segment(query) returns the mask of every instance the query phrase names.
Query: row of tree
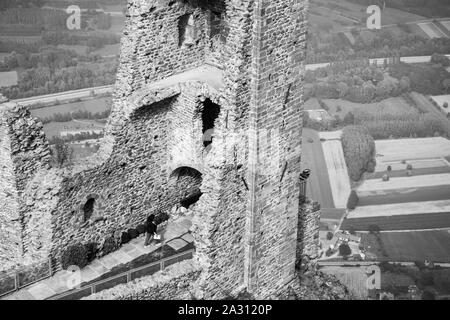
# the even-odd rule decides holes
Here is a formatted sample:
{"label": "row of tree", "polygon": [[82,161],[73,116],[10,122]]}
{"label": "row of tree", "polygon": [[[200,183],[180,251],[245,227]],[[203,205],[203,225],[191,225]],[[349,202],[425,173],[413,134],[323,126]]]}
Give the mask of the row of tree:
{"label": "row of tree", "polygon": [[19,84],[17,86],[0,88],[0,92],[5,96],[11,99],[15,99],[66,91],[91,87],[107,85],[114,83],[117,69],[117,62],[109,62],[90,64],[83,63],[78,65],[60,69],[42,68],[35,68],[26,70],[20,74]]}
{"label": "row of tree", "polygon": [[78,54],[73,50],[62,49],[54,46],[44,46],[37,53],[31,52],[16,52],[14,51],[3,59],[0,63],[0,71],[7,71],[19,69],[45,68],[49,68],[53,70],[75,66],[80,63],[86,62],[93,63],[101,61],[101,57],[97,55],[82,55]]}
{"label": "row of tree", "polygon": [[354,181],[359,181],[364,173],[365,172],[373,172],[376,164],[375,155],[376,157],[375,143],[373,138],[365,126],[348,126],[343,129],[341,139],[345,158],[350,178]]}
{"label": "row of tree", "polygon": [[96,112],[94,113],[87,110],[79,110],[74,112],[62,114],[63,113],[56,113],[49,117],[40,118],[40,121],[44,124],[52,122],[69,122],[73,120],[74,119],[105,119],[109,117],[110,111],[111,110],[106,110],[102,112]]}

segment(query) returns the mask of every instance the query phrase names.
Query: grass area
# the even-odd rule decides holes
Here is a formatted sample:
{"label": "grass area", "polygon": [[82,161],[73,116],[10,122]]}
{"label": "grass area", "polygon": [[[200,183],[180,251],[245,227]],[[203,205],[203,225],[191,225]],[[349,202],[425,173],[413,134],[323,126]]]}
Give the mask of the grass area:
{"label": "grass area", "polygon": [[43,39],[42,38],[41,36],[18,36],[4,35],[0,35],[0,41],[8,42],[25,43],[29,44],[39,42]]}
{"label": "grass area", "polygon": [[370,227],[376,225],[382,230],[418,230],[425,229],[446,228],[450,228],[450,212],[436,213],[424,213],[422,214],[386,216],[381,216],[365,218],[357,218],[345,219],[341,227],[344,230],[368,231]]}
{"label": "grass area", "polygon": [[112,45],[106,45],[102,48],[98,50],[94,51],[94,53],[102,56],[106,56],[119,55],[120,51],[120,44],[114,44]]}
{"label": "grass area", "polygon": [[342,120],[348,112],[352,112],[356,116],[354,118],[363,120],[367,118],[368,116],[382,118],[397,118],[406,114],[404,113],[411,113],[417,115],[418,111],[409,104],[406,100],[401,97],[394,97],[379,102],[363,104],[364,103],[356,103],[340,99],[323,99],[323,102],[328,106],[330,115],[338,115]]}
{"label": "grass area", "polygon": [[434,137],[435,138],[403,139],[376,140],[377,157],[377,161],[385,162],[406,160],[407,161],[421,159],[440,158],[450,156],[450,140],[440,137]]}
{"label": "grass area", "polygon": [[51,117],[56,114],[70,114],[71,112],[82,111],[88,111],[92,113],[100,113],[105,111],[111,108],[111,98],[105,97],[106,98],[93,99],[87,100],[71,103],[57,105],[55,106],[39,108],[31,110],[31,114],[35,117],[41,118],[42,119]]}
{"label": "grass area", "polygon": [[80,55],[84,55],[87,54],[89,47],[85,45],[58,45],[57,47],[61,49],[74,51]]}
{"label": "grass area", "polygon": [[61,132],[77,131],[81,132],[85,132],[95,130],[101,130],[105,127],[104,123],[99,122],[94,120],[85,120],[81,121],[59,122],[51,122],[44,125],[44,132],[49,140],[55,136],[59,136]]}
{"label": "grass area", "polygon": [[429,260],[435,262],[450,262],[450,230],[440,230],[438,231],[399,232],[387,232],[376,235],[375,234],[363,233],[359,234],[362,238],[362,242],[367,250],[377,255],[378,259],[382,261],[405,262],[409,262]]}
{"label": "grass area", "polygon": [[[440,95],[438,96],[431,96],[431,99],[435,101],[441,109],[443,113],[448,114],[450,113],[450,95]],[[444,103],[448,103],[448,107],[446,108],[443,107]]]}
{"label": "grass area", "polygon": [[440,186],[428,187],[416,188],[413,186],[407,189],[397,190],[391,190],[377,194],[369,196],[359,196],[358,208],[364,206],[371,206],[392,204],[407,203],[412,202],[435,201],[447,200],[450,199],[450,186]]}
{"label": "grass area", "polygon": [[[365,20],[368,16],[366,12],[367,6],[361,5],[343,0],[316,0],[311,3],[325,6],[341,12],[345,15],[351,16],[360,20],[364,19]],[[387,7],[383,12],[381,17],[381,21],[382,25],[393,24],[415,21],[425,19],[424,17],[416,14],[407,12],[393,8]]]}
{"label": "grass area", "polygon": [[12,71],[10,72],[0,72],[0,88],[3,87],[5,87],[14,86],[18,84],[18,75],[17,71]]}
{"label": "grass area", "polygon": [[91,156],[97,152],[99,148],[99,144],[85,143],[73,143],[69,145],[73,152],[72,154],[73,160],[82,159]]}

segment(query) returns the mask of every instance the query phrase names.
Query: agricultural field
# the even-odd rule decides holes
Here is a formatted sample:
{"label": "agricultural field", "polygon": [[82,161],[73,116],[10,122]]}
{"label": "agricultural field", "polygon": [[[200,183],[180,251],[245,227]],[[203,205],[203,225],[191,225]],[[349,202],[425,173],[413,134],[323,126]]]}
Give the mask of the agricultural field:
{"label": "agricultural field", "polygon": [[447,37],[445,33],[437,27],[434,23],[430,22],[426,22],[424,23],[418,23],[418,25],[424,32],[428,37],[432,39],[435,38],[440,38]]}
{"label": "agricultural field", "polygon": [[450,230],[434,230],[432,231],[398,232],[383,232],[377,235],[366,233],[357,234],[362,237],[362,241],[371,253],[375,254],[380,261],[386,260],[390,261],[409,262],[429,260],[430,261],[448,263],[450,262]]}
{"label": "agricultural field", "polygon": [[341,141],[340,139],[333,139],[327,140],[323,138],[327,136],[320,135],[322,142],[322,147],[328,173],[334,203],[336,208],[345,208],[347,204],[347,201],[351,191],[350,178],[348,173]]}
{"label": "agricultural field", "polygon": [[427,213],[409,215],[408,214],[389,216],[381,216],[362,218],[348,218],[344,220],[341,226],[341,230],[346,230],[369,231],[372,226],[377,226],[380,230],[385,231],[416,230],[438,229],[445,228],[450,228],[450,212]]}
{"label": "agricultural field", "polygon": [[368,295],[367,282],[368,276],[361,267],[342,267],[330,266],[320,267],[320,271],[326,274],[330,274],[336,277],[345,285],[354,296],[358,299],[367,299]]}
{"label": "agricultural field", "polygon": [[[312,0],[312,7],[324,7],[332,9],[342,14],[342,16],[350,17],[356,20],[365,21],[368,15],[366,14],[367,6],[360,5],[343,0]],[[387,7],[383,12],[381,21],[382,25],[386,25],[410,22],[420,20],[426,19],[425,17],[393,8]]]}
{"label": "agricultural field", "polygon": [[114,44],[112,45],[105,45],[104,47],[93,52],[95,54],[97,54],[103,57],[105,57],[118,56],[120,52],[120,44]]}
{"label": "agricultural field", "polygon": [[[448,114],[450,114],[450,95],[441,95],[439,96],[431,96],[431,99],[435,101],[441,109],[443,113]],[[444,107],[444,104],[447,103],[447,108]]]}
{"label": "agricultural field", "polygon": [[18,81],[18,75],[17,71],[12,71],[10,72],[0,72],[0,88],[3,87],[7,87],[17,85]]}
{"label": "agricultural field", "polygon": [[[356,188],[359,199],[357,206],[354,210],[350,210],[341,228],[354,228],[358,230],[368,230],[371,225],[376,225],[383,230],[411,230],[450,227],[450,164],[446,159],[450,154],[450,140],[440,137],[436,138],[376,140],[377,162],[374,173],[365,174],[364,179]],[[390,177],[389,181],[383,181],[382,175],[386,175]],[[407,168],[408,164],[412,168],[409,174]],[[392,171],[386,170],[389,165]]]}
{"label": "agricultural field", "polygon": [[66,134],[71,134],[85,132],[99,132],[103,130],[105,126],[105,124],[101,122],[93,120],[75,120],[68,122],[51,122],[44,125],[44,132],[49,140],[50,139]]}
{"label": "agricultural field", "polygon": [[348,219],[382,217],[390,217],[406,215],[410,216],[417,214],[421,215],[425,214],[446,213],[450,212],[450,200],[442,200],[440,201],[430,201],[389,204],[370,206],[359,206],[355,209],[350,211],[347,216]]}
{"label": "agricultural field", "polygon": [[111,98],[100,98],[98,99],[91,99],[72,103],[56,105],[56,106],[37,108],[31,110],[31,114],[36,117],[41,119],[50,118],[57,114],[69,114],[73,112],[82,111],[88,111],[92,113],[100,113],[110,109],[111,105]]}
{"label": "agricultural field", "polygon": [[377,162],[383,163],[399,161],[406,160],[404,161],[423,159],[423,160],[444,158],[450,155],[450,140],[440,137],[435,137],[431,138],[409,138],[403,139],[381,140],[376,140]]}
{"label": "agricultural field", "polygon": [[330,184],[330,180],[328,175],[328,171],[323,169],[327,166],[324,159],[323,150],[318,132],[312,129],[304,128],[303,131],[303,147],[302,170],[309,168],[311,171],[311,175],[307,182],[307,196],[319,202],[322,208],[335,208]]}
{"label": "agricultural field", "polygon": [[385,118],[394,118],[403,117],[410,114],[414,116],[419,114],[417,110],[413,107],[402,97],[394,97],[374,103],[356,103],[340,99],[323,99],[322,101],[328,106],[330,115],[338,115],[342,120],[348,112],[352,112],[357,120],[359,115],[366,114],[378,119]]}

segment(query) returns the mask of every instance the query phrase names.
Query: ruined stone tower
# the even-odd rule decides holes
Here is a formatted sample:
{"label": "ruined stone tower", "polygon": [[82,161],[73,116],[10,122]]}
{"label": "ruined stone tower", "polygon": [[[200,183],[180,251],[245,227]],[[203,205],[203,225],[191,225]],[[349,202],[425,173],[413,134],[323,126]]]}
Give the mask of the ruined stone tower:
{"label": "ruined stone tower", "polygon": [[[305,254],[314,256],[317,230],[317,210],[307,210],[299,204],[299,185],[302,127],[302,86],[305,56],[307,0],[129,0],[113,106],[100,151],[92,158],[65,169],[37,167],[16,185],[17,212],[8,213],[8,221],[17,240],[11,251],[0,249],[0,260],[28,258],[34,261],[51,257],[58,269],[61,252],[71,244],[95,241],[102,245],[107,238],[120,239],[121,233],[144,222],[149,213],[168,209],[180,202],[192,208],[194,217],[191,229],[196,250],[194,262],[201,272],[194,285],[196,296],[207,298],[221,298],[244,288],[258,298],[267,298],[295,277],[295,261]],[[35,129],[30,149],[47,150],[47,142],[41,139],[41,132]],[[24,164],[16,161],[15,174],[23,173]],[[17,113],[8,112],[5,117],[15,119]]]}
{"label": "ruined stone tower", "polygon": [[[244,286],[257,296],[265,296],[294,277],[299,195],[298,179],[300,163],[302,119],[301,115],[303,66],[305,55],[305,41],[307,0],[259,0],[167,1],[129,0],[128,16],[123,43],[113,116],[109,130],[118,130],[135,108],[146,108],[148,113],[165,113],[156,125],[165,126],[164,121],[171,123],[171,130],[161,134],[169,137],[162,158],[168,174],[180,167],[189,167],[202,172],[201,198],[198,203],[194,227],[198,261],[202,264],[203,270],[200,283],[207,297],[216,297],[231,289]],[[213,129],[212,144],[205,148],[203,142],[203,129]],[[204,120],[213,117],[206,128]]]}

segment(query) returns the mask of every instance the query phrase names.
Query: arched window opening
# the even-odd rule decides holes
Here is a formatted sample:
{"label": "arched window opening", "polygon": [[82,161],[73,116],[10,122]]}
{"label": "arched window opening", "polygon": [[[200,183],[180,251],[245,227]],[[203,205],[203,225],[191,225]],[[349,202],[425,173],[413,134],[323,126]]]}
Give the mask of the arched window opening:
{"label": "arched window opening", "polygon": [[204,147],[207,147],[212,144],[213,137],[214,127],[215,122],[219,115],[220,111],[220,105],[213,103],[210,99],[206,99],[203,103],[202,117],[202,121],[203,127],[202,125],[203,143]]}
{"label": "arched window opening", "polygon": [[177,204],[188,209],[197,202],[200,198],[202,194],[201,190],[202,178],[202,174],[194,168],[188,167],[178,167],[171,175],[171,188],[174,199]]}

